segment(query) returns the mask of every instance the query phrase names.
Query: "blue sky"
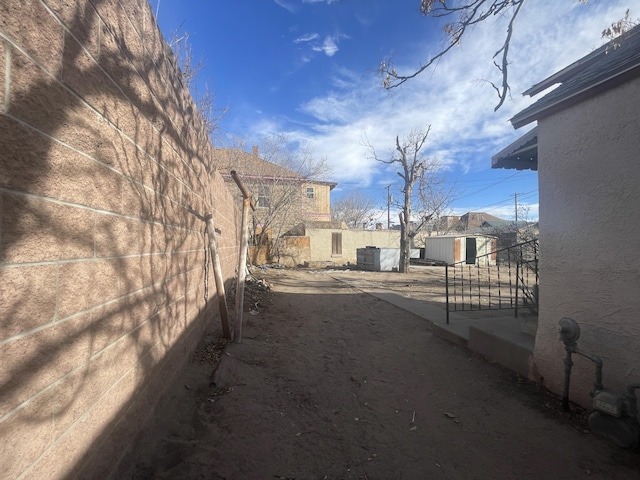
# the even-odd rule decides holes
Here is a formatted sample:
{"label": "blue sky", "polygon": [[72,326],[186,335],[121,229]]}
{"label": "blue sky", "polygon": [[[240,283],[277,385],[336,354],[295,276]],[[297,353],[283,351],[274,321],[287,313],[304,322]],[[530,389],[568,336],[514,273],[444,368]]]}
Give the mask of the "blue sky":
{"label": "blue sky", "polygon": [[363,141],[367,137],[380,156],[391,155],[396,135],[401,137],[413,129],[432,125],[425,152],[438,159],[448,180],[455,183],[458,194],[450,206],[450,213],[484,211],[509,220],[514,217],[514,193],[528,212],[529,219],[538,219],[537,173],[529,171],[491,170],[490,157],[534,126],[514,130],[508,119],[538,98],[523,97],[520,92],[602,45],[601,30],[629,10],[632,18],[640,17],[640,0],[590,0],[585,4],[577,0],[538,0],[526,2],[517,21],[511,48],[510,81],[513,95],[495,114],[496,94],[485,80],[500,81],[491,59],[503,40],[506,24],[503,18],[495,18],[471,31],[461,44],[431,69],[392,92],[385,91],[375,73],[380,61],[392,55],[398,72],[410,72],[445,44],[442,24],[418,14],[420,0],[150,0],[166,39],[178,28],[189,33],[194,55],[205,64],[199,78],[214,90],[219,104],[228,105],[230,110],[221,123],[221,144],[241,136],[249,144],[259,143],[262,136],[284,134],[294,143],[308,145],[315,157],[325,157],[333,169],[330,180],[338,183],[331,196],[338,197],[358,188],[379,199],[386,219],[386,185],[398,185],[399,177],[384,165],[371,159]]}

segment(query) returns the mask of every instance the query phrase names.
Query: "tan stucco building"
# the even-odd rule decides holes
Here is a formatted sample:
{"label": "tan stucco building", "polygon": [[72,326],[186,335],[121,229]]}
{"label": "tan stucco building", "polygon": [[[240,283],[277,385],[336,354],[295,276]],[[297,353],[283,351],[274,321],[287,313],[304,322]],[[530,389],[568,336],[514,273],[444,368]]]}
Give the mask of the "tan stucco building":
{"label": "tan stucco building", "polygon": [[[265,228],[269,240],[274,240],[302,221],[331,221],[331,192],[337,183],[311,179],[282,165],[268,161],[260,157],[258,147],[254,146],[251,153],[238,149],[215,149],[216,163],[220,165],[220,173],[227,182],[232,183],[231,170],[236,171],[239,177],[251,192],[255,202],[255,210],[251,212],[253,233],[258,234]],[[233,191],[238,191],[234,186]]]}
{"label": "tan stucco building", "polygon": [[357,249],[372,246],[380,248],[399,248],[400,230],[369,230],[349,229],[344,222],[329,222],[307,221],[299,224],[278,240],[280,244],[278,262],[288,266],[306,265],[315,268],[338,266],[357,263]]}
{"label": "tan stucco building", "polygon": [[[537,126],[493,158],[493,168],[537,169],[539,174],[540,282],[540,310],[531,373],[556,393],[562,392],[564,348],[558,337],[558,321],[565,316],[577,321],[583,331],[577,345],[582,349],[600,356],[604,362],[604,385],[620,391],[628,384],[640,382],[640,297],[638,293],[640,282],[639,228],[636,219],[640,217],[640,171],[638,164],[640,144],[640,31],[637,27],[617,40],[617,47],[609,43],[533,87],[524,94],[535,95],[558,83],[558,87],[513,118],[512,123],[516,129],[537,122]],[[574,356],[570,398],[585,405],[590,405],[589,392],[594,380],[594,365],[582,357]]]}

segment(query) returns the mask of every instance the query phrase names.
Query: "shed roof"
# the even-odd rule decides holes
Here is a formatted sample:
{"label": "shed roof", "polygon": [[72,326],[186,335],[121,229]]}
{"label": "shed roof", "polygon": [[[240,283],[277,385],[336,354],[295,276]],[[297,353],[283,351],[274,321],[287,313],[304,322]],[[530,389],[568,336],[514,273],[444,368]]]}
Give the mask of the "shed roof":
{"label": "shed roof", "polygon": [[558,87],[527,108],[515,115],[511,120],[513,127],[518,128],[555,112],[563,110],[572,105],[603,91],[625,82],[640,75],[640,24],[617,38],[611,41],[527,90],[524,95],[534,95],[556,84],[561,83]]}
{"label": "shed roof", "polygon": [[439,239],[445,239],[468,238],[495,238],[495,235],[483,233],[478,233],[466,232],[468,233],[463,233],[440,235],[428,236],[424,237],[424,241]]}
{"label": "shed roof", "polygon": [[499,152],[492,157],[492,168],[505,168],[521,170],[526,169],[537,170],[538,156],[537,146],[538,134],[538,127],[535,127]]}

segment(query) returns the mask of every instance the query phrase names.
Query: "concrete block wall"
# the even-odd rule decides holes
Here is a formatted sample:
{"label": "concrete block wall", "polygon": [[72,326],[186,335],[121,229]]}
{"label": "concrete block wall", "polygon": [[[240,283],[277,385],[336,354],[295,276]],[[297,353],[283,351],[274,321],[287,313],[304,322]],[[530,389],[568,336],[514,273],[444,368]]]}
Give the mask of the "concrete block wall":
{"label": "concrete block wall", "polygon": [[107,478],[152,414],[154,405],[191,353],[205,328],[220,328],[213,273],[205,274],[205,225],[186,209],[213,214],[225,280],[234,276],[239,242],[239,217],[229,190],[215,168],[211,147],[189,92],[185,89],[169,48],[164,42],[146,0],[3,0],[0,4],[0,467],[1,478]]}

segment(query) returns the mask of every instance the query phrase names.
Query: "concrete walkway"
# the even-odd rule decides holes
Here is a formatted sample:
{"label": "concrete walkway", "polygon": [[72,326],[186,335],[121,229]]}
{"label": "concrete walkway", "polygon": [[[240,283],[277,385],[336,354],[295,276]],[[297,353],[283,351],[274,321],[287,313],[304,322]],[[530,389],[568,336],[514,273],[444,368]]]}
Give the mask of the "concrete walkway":
{"label": "concrete walkway", "polygon": [[391,292],[364,279],[345,278],[339,275],[330,275],[335,279],[346,283],[360,290],[429,321],[436,336],[472,350],[499,363],[526,378],[531,378],[530,367],[535,341],[531,326],[532,321],[523,322],[513,316],[512,310],[488,311],[450,312],[448,324],[446,317],[446,308],[440,303],[425,301]]}

